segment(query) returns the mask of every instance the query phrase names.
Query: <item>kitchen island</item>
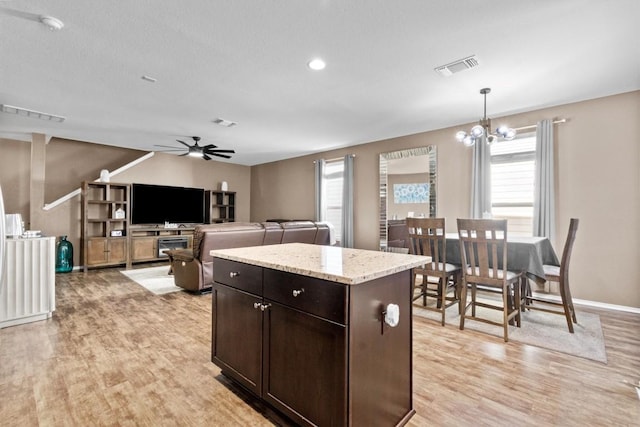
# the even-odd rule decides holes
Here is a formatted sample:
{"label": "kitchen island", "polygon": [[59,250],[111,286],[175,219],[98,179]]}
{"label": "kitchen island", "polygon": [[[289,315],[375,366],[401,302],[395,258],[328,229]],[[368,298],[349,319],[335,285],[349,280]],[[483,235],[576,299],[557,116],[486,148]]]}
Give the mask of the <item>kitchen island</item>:
{"label": "kitchen island", "polygon": [[212,362],[221,368],[222,373],[299,425],[342,426],[379,425],[388,426],[405,424],[414,413],[412,402],[412,325],[411,319],[412,281],[411,269],[429,261],[428,257],[297,243],[210,251],[214,261],[212,301]]}

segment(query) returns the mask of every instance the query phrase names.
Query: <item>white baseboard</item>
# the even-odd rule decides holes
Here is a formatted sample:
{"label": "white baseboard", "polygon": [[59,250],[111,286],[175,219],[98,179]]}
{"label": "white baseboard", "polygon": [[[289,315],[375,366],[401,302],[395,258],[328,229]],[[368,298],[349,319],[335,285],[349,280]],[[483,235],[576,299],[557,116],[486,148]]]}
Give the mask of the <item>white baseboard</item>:
{"label": "white baseboard", "polygon": [[[640,308],[636,307],[632,307],[619,305],[587,300],[577,299],[573,299],[574,305],[578,305],[603,309],[626,312],[637,314],[640,314]],[[542,295],[546,298],[560,302],[561,300],[559,296],[536,292],[534,290],[534,294]]]}

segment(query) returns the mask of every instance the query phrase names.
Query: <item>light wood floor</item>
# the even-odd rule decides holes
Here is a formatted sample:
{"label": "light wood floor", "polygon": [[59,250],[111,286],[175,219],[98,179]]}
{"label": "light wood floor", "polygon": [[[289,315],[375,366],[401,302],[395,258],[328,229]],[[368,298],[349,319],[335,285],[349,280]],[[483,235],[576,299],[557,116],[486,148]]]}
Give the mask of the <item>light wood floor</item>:
{"label": "light wood floor", "polygon": [[[181,292],[160,296],[153,295],[113,269],[57,275],[57,309],[52,320],[7,328],[0,331],[0,424],[4,426],[176,425],[243,426],[272,425],[279,422],[260,407],[252,406],[244,394],[227,381],[210,361],[211,295],[196,296]],[[417,412],[410,422],[411,426],[512,425],[623,426],[640,425],[640,403],[634,389],[623,381],[637,382],[640,378],[640,315],[595,311],[600,314],[607,347],[607,365],[513,342],[506,344],[501,339],[469,330],[461,331],[454,325],[444,326],[419,317],[414,320],[414,406]]]}

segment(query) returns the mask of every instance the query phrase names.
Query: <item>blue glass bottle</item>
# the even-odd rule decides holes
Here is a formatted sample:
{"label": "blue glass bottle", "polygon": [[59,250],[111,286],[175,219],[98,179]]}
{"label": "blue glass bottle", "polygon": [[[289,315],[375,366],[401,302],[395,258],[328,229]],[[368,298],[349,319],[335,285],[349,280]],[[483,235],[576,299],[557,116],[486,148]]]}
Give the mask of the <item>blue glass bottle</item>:
{"label": "blue glass bottle", "polygon": [[61,236],[57,246],[56,255],[56,273],[64,273],[71,272],[73,268],[73,247],[71,243],[67,240],[67,236]]}

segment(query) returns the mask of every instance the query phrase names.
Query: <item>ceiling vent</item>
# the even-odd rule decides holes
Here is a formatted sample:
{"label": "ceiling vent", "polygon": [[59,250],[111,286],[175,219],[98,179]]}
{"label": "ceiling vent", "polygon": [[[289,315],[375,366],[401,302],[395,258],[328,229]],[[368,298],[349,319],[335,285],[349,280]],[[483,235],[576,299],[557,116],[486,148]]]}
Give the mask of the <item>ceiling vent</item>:
{"label": "ceiling vent", "polygon": [[464,70],[475,67],[479,65],[476,55],[471,56],[467,57],[436,68],[434,70],[441,75],[446,77]]}
{"label": "ceiling vent", "polygon": [[16,114],[20,116],[45,120],[57,122],[62,123],[66,118],[62,116],[37,111],[5,104],[0,104],[0,111],[11,114]]}
{"label": "ceiling vent", "polygon": [[214,123],[224,127],[232,127],[237,125],[237,122],[235,122],[221,118],[217,118],[213,120],[213,124]]}

